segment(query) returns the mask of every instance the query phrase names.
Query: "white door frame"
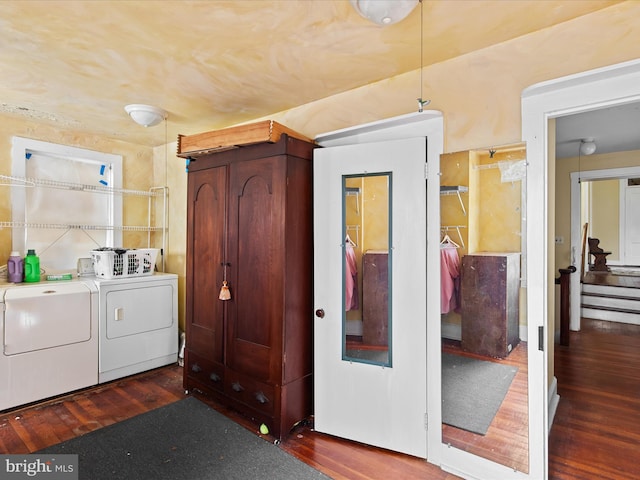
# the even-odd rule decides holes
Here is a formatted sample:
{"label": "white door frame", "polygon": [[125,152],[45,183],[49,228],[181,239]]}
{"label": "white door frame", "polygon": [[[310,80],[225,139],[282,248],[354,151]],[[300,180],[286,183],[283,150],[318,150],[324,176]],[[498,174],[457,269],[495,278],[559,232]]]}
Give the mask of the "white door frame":
{"label": "white door frame", "polygon": [[[552,186],[554,172],[550,167],[548,126],[549,119],[599,108],[632,102],[640,100],[640,60],[620,64],[541,83],[525,89],[522,94],[522,140],[526,142],[528,163],[527,180],[527,242],[530,258],[540,260],[529,262],[527,277],[528,292],[527,311],[529,338],[533,340],[538,337],[538,329],[542,327],[544,352],[536,350],[534,342],[530,342],[529,354],[542,355],[542,362],[529,362],[529,418],[538,418],[541,414],[548,423],[548,355],[553,352],[553,336],[548,327],[553,308],[554,266],[554,228],[549,223],[549,210],[556,207],[550,201],[548,184],[551,174]],[[529,435],[531,478],[548,479],[548,435],[530,421]],[[543,470],[539,470],[540,449],[544,455]],[[541,378],[545,379],[543,384],[538,383]]]}
{"label": "white door frame", "polygon": [[[582,244],[581,197],[580,181],[586,181],[612,179],[634,177],[640,177],[640,167],[624,167],[621,168],[593,170],[574,172],[570,173],[571,189],[571,247],[572,265],[576,266],[580,273],[580,260]],[[581,289],[580,274],[570,275],[570,329],[574,331],[579,331],[581,327]]]}
{"label": "white door frame", "polygon": [[[629,247],[629,240],[636,235],[637,230],[631,232],[630,224],[627,220],[629,214],[633,208],[629,209],[629,196],[630,192],[638,192],[640,186],[628,186],[628,177],[619,179],[620,193],[620,218],[619,222],[620,228],[620,244],[619,248],[620,254],[620,265],[638,265],[639,262],[630,259],[635,258],[630,254]],[[638,167],[636,172],[632,177],[640,177],[640,167]],[[640,228],[640,225],[635,225],[635,229]]]}

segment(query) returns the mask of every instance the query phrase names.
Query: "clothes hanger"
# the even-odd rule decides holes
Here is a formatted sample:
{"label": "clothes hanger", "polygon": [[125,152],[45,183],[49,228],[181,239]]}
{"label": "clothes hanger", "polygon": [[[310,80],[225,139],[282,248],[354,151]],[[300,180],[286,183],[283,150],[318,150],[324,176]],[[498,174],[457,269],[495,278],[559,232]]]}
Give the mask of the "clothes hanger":
{"label": "clothes hanger", "polygon": [[347,242],[353,247],[357,246],[356,245],[351,239],[349,235],[350,234],[347,234],[345,240]]}
{"label": "clothes hanger", "polygon": [[456,248],[460,248],[460,246],[451,239],[448,234],[445,234],[441,242],[440,241],[440,245],[445,247],[450,245]]}

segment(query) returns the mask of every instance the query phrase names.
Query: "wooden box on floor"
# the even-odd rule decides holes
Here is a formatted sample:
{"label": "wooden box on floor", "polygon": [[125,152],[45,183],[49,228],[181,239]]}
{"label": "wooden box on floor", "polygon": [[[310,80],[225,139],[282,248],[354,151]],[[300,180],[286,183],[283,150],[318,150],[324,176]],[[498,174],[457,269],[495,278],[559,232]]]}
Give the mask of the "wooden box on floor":
{"label": "wooden box on floor", "polygon": [[520,253],[504,253],[482,252],[463,256],[462,261],[461,284],[461,345],[463,350],[482,355],[504,359],[519,342],[519,299],[520,277]]}
{"label": "wooden box on floor", "polygon": [[388,251],[376,251],[368,250],[363,256],[363,306],[363,344],[369,345],[388,346],[388,253]]}

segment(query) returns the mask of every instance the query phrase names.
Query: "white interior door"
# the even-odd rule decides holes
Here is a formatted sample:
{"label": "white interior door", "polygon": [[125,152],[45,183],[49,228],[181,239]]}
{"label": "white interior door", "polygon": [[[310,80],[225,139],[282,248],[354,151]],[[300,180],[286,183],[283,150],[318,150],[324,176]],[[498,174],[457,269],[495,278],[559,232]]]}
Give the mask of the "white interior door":
{"label": "white interior door", "polygon": [[625,179],[622,183],[626,186],[624,192],[625,196],[624,219],[624,239],[623,237],[624,245],[622,263],[626,265],[640,265],[640,208],[640,186],[627,186],[628,182]]}
{"label": "white interior door", "polygon": [[[427,434],[425,423],[427,407],[426,342],[426,190],[425,178],[426,137],[316,149],[314,156],[314,239],[315,320],[314,333],[315,429],[321,432],[425,458],[427,454]],[[388,353],[382,362],[355,359],[346,351],[345,277],[345,178],[366,176],[387,175],[390,195],[388,220],[389,236]]]}

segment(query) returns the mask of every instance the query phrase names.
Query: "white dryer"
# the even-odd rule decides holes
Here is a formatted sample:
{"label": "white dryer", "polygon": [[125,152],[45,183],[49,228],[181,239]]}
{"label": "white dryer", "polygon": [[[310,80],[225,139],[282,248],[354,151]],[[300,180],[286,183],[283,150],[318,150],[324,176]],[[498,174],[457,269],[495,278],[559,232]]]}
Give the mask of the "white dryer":
{"label": "white dryer", "polygon": [[2,335],[2,351],[0,357],[0,410],[40,400],[96,384],[98,377],[98,347],[97,294],[96,286],[76,281],[63,282],[43,282],[32,284],[18,284],[4,283],[0,285],[0,306],[2,310],[0,317],[0,331]]}
{"label": "white dryer", "polygon": [[154,275],[111,279],[90,278],[98,289],[99,357],[98,382],[102,383],[147,370],[177,362],[179,343],[178,337],[177,274],[155,273]]}

